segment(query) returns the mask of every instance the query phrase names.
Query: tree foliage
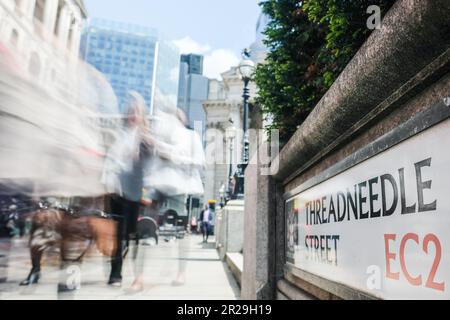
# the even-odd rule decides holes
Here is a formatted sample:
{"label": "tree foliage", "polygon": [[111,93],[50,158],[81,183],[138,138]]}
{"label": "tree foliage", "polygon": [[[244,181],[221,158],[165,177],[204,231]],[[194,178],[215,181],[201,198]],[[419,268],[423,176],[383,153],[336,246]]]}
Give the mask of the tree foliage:
{"label": "tree foliage", "polygon": [[255,77],[256,82],[259,88],[259,96],[256,101],[262,108],[264,113],[271,117],[272,123],[270,129],[274,128],[279,129],[282,142],[286,142],[306,118],[330,87],[372,31],[367,28],[366,22],[369,17],[366,9],[371,5],[379,5],[383,14],[391,7],[396,0],[266,0],[260,4],[265,14],[270,18],[270,22],[265,32],[267,45],[269,52],[266,63],[258,66]]}

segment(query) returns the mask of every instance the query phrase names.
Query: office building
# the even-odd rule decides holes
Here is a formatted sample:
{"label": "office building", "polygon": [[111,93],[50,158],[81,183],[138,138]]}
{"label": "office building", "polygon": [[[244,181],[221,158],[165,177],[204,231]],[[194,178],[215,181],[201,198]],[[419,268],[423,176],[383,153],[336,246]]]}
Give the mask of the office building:
{"label": "office building", "polygon": [[205,128],[206,118],[202,103],[208,98],[208,91],[209,79],[203,76],[203,56],[199,55],[190,54],[181,56],[180,74],[179,81],[178,106],[181,109],[186,113],[189,121],[189,125],[192,129],[197,128],[201,128],[204,133]]}
{"label": "office building", "polygon": [[194,74],[203,75],[203,62],[204,58],[202,55],[192,54],[188,54],[186,55],[182,55],[181,57],[181,61],[182,63],[186,63],[188,66],[188,73],[190,74]]}
{"label": "office building", "polygon": [[178,51],[175,46],[162,38],[158,31],[154,29],[130,24],[96,19],[88,20],[87,26],[82,36],[81,52],[84,59],[104,74],[111,84],[118,99],[120,112],[124,112],[128,91],[133,90],[141,94],[145,99],[149,115],[154,113],[156,97],[161,101],[172,104],[176,107],[178,91],[178,81],[180,58]]}

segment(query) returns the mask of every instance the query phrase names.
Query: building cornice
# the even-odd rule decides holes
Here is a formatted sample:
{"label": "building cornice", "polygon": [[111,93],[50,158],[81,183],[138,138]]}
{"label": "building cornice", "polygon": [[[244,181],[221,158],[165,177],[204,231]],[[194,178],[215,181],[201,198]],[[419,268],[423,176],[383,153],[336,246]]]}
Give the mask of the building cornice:
{"label": "building cornice", "polygon": [[88,12],[84,2],[84,0],[74,0],[74,1],[78,6],[79,7],[81,12],[83,16],[83,18],[87,18],[88,16]]}
{"label": "building cornice", "polygon": [[239,106],[241,103],[241,101],[233,100],[207,100],[202,103],[204,107],[208,108],[223,107],[223,106],[234,107]]}

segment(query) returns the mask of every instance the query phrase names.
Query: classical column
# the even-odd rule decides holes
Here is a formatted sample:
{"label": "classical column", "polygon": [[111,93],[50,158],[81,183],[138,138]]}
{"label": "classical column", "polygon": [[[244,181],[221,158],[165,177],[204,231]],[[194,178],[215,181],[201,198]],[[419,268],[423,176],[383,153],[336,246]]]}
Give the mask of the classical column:
{"label": "classical column", "polygon": [[7,0],[3,1],[4,6],[8,9],[12,11],[14,11],[16,4],[14,0]]}
{"label": "classical column", "polygon": [[73,54],[78,55],[79,51],[81,34],[81,30],[82,26],[81,27],[82,22],[78,20],[77,20],[75,24],[72,27],[72,33],[70,46],[70,50]]}
{"label": "classical column", "polygon": [[64,6],[61,11],[60,14],[60,18],[58,28],[58,32],[57,34],[62,46],[63,47],[67,46],[68,38],[70,29],[71,21],[71,14],[69,8],[66,6]]}
{"label": "classical column", "polygon": [[21,0],[19,3],[18,8],[21,13],[26,14],[27,12],[28,1],[26,0]]}
{"label": "classical column", "polygon": [[59,0],[46,0],[44,10],[44,25],[46,29],[50,34],[54,34],[55,26],[57,18]]}
{"label": "classical column", "polygon": [[29,19],[32,20],[34,19],[34,14],[36,6],[36,0],[25,0],[23,1],[24,5],[24,12]]}

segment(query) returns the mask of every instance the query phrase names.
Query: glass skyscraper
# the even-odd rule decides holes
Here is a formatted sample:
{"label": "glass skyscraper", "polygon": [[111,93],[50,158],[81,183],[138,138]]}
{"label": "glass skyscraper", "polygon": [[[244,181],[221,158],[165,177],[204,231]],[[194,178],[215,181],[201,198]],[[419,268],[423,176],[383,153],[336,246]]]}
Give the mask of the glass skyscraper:
{"label": "glass skyscraper", "polygon": [[196,122],[201,123],[201,127],[204,133],[206,124],[206,115],[202,104],[208,97],[209,79],[202,75],[203,71],[203,56],[199,55],[190,54],[181,56],[180,74],[179,81],[178,107],[184,111],[188,118],[190,127],[194,130]]}
{"label": "glass skyscraper", "polygon": [[188,66],[188,73],[191,74],[195,74],[202,75],[203,73],[203,59],[204,59],[202,55],[192,54],[188,54],[186,55],[182,55],[181,58],[181,63],[186,63]]}
{"label": "glass skyscraper", "polygon": [[111,84],[118,99],[121,112],[125,111],[124,109],[128,91],[133,90],[139,92],[145,99],[149,113],[152,114],[155,107],[155,95],[163,95],[165,103],[176,105],[178,92],[178,80],[180,61],[180,56],[176,47],[162,38],[155,29],[129,24],[96,19],[90,19],[87,24],[82,36],[81,47],[81,54],[85,61],[92,65],[105,75]]}

